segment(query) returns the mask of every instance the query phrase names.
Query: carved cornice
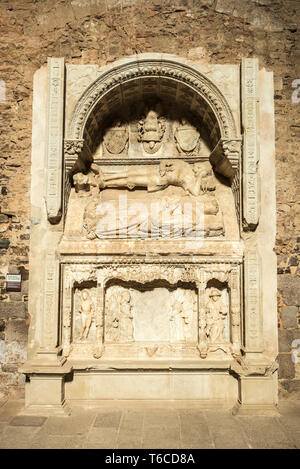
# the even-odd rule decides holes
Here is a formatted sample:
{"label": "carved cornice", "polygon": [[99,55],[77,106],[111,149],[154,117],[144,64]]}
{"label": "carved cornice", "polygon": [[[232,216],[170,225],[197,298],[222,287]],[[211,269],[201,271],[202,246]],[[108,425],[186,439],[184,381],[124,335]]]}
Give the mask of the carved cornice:
{"label": "carved cornice", "polygon": [[126,282],[148,283],[157,280],[165,280],[171,284],[177,284],[180,282],[185,282],[199,284],[204,284],[211,279],[216,279],[222,282],[230,282],[230,273],[236,266],[229,264],[214,264],[205,269],[205,265],[185,264],[149,264],[116,263],[101,265],[92,264],[80,266],[74,264],[65,267],[65,272],[68,277],[72,278],[72,282],[81,282],[91,280],[96,281],[100,284],[104,285],[110,280],[116,279]]}
{"label": "carved cornice", "polygon": [[183,266],[192,265],[190,266],[197,265],[199,266],[207,264],[211,266],[212,264],[216,266],[229,265],[241,265],[243,261],[242,257],[230,258],[225,258],[199,257],[196,259],[192,259],[191,256],[180,256],[180,258],[172,258],[166,259],[162,258],[156,259],[151,259],[143,257],[138,258],[134,258],[126,256],[114,256],[102,258],[100,256],[72,255],[61,255],[60,262],[62,264],[92,264],[96,267],[99,267],[109,265],[118,266],[137,265],[164,265],[175,266],[179,265]]}
{"label": "carved cornice", "polygon": [[231,364],[230,369],[233,373],[239,377],[258,376],[262,376],[269,377],[273,375],[277,370],[279,366],[277,362],[275,361],[271,363],[265,364],[255,364],[247,363],[243,358],[236,361]]}
{"label": "carved cornice", "polygon": [[87,89],[81,97],[78,102],[73,113],[69,127],[68,136],[71,139],[79,139],[83,138],[84,129],[88,118],[93,109],[102,98],[113,89],[129,81],[149,77],[166,78],[180,82],[191,88],[206,101],[213,112],[219,125],[222,138],[235,138],[238,136],[233,116],[226,99],[216,86],[207,78],[195,68],[186,64],[179,57],[178,60],[168,58],[158,59],[144,59],[140,57],[138,60],[134,58],[118,66],[114,65],[94,81]]}

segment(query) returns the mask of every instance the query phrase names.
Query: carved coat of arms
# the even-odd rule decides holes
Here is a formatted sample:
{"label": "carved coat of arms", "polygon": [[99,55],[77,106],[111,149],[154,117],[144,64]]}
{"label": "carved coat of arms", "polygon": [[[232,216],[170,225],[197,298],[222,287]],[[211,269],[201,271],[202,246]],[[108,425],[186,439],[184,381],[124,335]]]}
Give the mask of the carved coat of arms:
{"label": "carved coat of arms", "polygon": [[150,110],[147,114],[145,118],[139,121],[138,126],[138,141],[142,142],[144,150],[148,153],[152,154],[157,152],[161,146],[163,137],[165,130],[165,122],[163,117],[159,117],[158,113],[156,111]]}
{"label": "carved coat of arms", "polygon": [[120,124],[107,130],[103,138],[104,145],[107,151],[112,154],[119,154],[123,152],[127,148],[128,144],[128,130],[126,126]]}
{"label": "carved coat of arms", "polygon": [[190,154],[199,150],[200,139],[200,135],[198,131],[192,126],[185,121],[182,121],[182,124],[177,127],[175,131],[174,136],[176,143],[177,148],[179,152],[184,152]]}

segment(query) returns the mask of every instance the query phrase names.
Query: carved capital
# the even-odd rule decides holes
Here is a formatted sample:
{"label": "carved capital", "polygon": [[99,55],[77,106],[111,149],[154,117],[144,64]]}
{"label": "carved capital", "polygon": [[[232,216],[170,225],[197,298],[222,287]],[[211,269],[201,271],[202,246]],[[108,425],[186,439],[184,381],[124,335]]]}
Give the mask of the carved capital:
{"label": "carved capital", "polygon": [[277,362],[275,361],[271,363],[265,364],[266,363],[260,364],[254,364],[248,363],[245,359],[241,358],[231,364],[230,368],[232,372],[238,376],[243,376],[241,377],[250,376],[272,376],[272,374],[276,372],[279,366]]}
{"label": "carved capital", "polygon": [[67,171],[71,170],[74,166],[83,149],[84,141],[83,139],[65,139],[64,142],[64,151],[65,167]]}

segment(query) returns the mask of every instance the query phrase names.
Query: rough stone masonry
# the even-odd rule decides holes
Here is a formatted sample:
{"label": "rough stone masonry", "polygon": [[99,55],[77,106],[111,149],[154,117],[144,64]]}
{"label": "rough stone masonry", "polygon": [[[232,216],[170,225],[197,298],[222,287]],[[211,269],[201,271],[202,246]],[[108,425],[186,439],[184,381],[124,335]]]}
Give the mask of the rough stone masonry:
{"label": "rough stone masonry", "polygon": [[[28,258],[30,225],[37,222],[30,218],[30,171],[32,88],[34,72],[47,62],[47,57],[64,57],[69,64],[83,64],[96,63],[101,66],[126,56],[144,52],[173,53],[192,60],[203,57],[210,63],[239,63],[242,57],[258,57],[261,66],[275,73],[275,91],[277,198],[277,225],[278,287],[279,375],[282,396],[296,398],[300,396],[300,365],[292,360],[300,349],[299,282],[299,180],[297,168],[297,156],[300,132],[299,108],[300,104],[300,64],[299,31],[300,3],[296,0],[238,0],[234,2],[226,0],[47,0],[2,0],[0,6],[2,60],[0,64],[0,114],[1,136],[0,149],[0,280],[1,284],[0,313],[0,393],[16,395],[23,394],[24,376],[16,371],[26,358],[27,330],[30,320],[27,310]],[[19,273],[22,277],[22,291],[7,293],[5,286],[6,273]]]}

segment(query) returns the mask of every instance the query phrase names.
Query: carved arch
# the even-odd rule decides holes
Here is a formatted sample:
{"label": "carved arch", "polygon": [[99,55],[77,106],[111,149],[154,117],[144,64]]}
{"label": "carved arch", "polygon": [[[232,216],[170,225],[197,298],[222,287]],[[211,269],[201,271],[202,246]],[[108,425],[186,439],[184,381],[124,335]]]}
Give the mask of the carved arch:
{"label": "carved arch", "polygon": [[84,92],[79,99],[72,114],[64,144],[65,178],[65,189],[64,200],[65,212],[71,185],[70,176],[76,172],[87,172],[93,160],[91,144],[99,129],[101,119],[118,101],[123,104],[127,94],[131,98],[137,88],[150,81],[158,83],[161,89],[168,83],[177,98],[180,91],[193,97],[193,104],[195,112],[200,108],[202,114],[211,128],[212,150],[209,158],[212,165],[215,170],[230,180],[235,200],[237,216],[240,220],[240,177],[241,137],[231,109],[225,97],[215,84],[200,71],[198,65],[176,56],[168,54],[140,54],[135,56],[120,60],[103,68],[103,72]]}
{"label": "carved arch", "polygon": [[167,54],[141,54],[130,58],[121,60],[105,68],[103,72],[85,91],[79,99],[72,115],[69,126],[67,138],[71,140],[80,140],[84,138],[84,130],[89,116],[100,101],[112,90],[134,80],[139,80],[150,77],[165,78],[178,82],[191,89],[204,100],[205,100],[213,112],[219,125],[221,138],[228,139],[235,139],[239,137],[233,115],[225,97],[216,86],[213,82],[200,72],[197,65],[192,62],[188,65],[186,61],[179,57]]}

